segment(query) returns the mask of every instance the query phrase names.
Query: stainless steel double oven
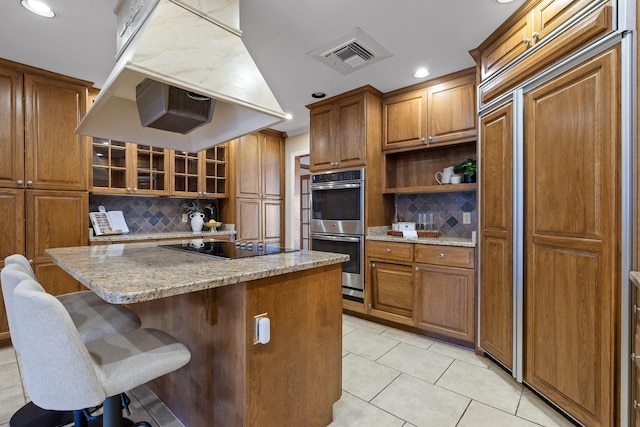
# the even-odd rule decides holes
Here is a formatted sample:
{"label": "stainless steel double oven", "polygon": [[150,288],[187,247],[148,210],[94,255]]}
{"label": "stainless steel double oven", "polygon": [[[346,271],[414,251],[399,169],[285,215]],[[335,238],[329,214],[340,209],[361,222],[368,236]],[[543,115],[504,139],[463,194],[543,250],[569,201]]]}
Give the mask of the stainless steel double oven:
{"label": "stainless steel double oven", "polygon": [[311,245],[311,250],[348,254],[351,260],[342,264],[342,281],[343,297],[357,301],[363,301],[364,295],[364,212],[365,168],[358,169],[333,171],[311,174],[311,212],[310,227],[312,240]]}

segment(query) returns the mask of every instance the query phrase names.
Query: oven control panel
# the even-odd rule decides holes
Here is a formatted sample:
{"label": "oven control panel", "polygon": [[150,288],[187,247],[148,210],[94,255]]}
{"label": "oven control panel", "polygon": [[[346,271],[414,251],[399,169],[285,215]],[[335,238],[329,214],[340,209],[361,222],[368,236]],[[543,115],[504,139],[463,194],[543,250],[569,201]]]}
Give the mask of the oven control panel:
{"label": "oven control panel", "polygon": [[319,183],[337,182],[346,181],[360,181],[364,180],[364,169],[360,169],[339,171],[315,174],[311,176],[312,184]]}

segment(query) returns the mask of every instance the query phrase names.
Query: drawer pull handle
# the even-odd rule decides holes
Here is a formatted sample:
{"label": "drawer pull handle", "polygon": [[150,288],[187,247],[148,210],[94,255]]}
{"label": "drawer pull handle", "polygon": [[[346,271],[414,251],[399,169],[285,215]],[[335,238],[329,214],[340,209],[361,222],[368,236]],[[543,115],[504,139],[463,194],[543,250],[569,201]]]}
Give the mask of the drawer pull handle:
{"label": "drawer pull handle", "polygon": [[444,253],[440,253],[439,255],[442,260],[445,256],[445,254]]}
{"label": "drawer pull handle", "polygon": [[635,355],[635,353],[632,353],[631,357],[631,361],[633,362],[640,359],[640,355]]}
{"label": "drawer pull handle", "polygon": [[389,253],[391,252],[391,249],[390,248],[386,248],[386,252]]}

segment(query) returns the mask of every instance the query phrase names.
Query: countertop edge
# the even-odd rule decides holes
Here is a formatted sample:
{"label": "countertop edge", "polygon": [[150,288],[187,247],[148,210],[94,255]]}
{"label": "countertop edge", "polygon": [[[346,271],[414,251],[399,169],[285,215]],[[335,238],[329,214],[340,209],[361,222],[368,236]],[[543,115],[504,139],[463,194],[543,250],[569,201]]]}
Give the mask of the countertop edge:
{"label": "countertop edge", "polygon": [[234,230],[223,230],[219,231],[213,232],[208,231],[194,232],[190,231],[170,232],[136,233],[102,236],[89,236],[89,243],[102,243],[121,242],[125,243],[129,241],[164,239],[180,239],[199,238],[221,236],[235,235],[238,233]]}
{"label": "countertop edge", "polygon": [[429,238],[409,238],[385,235],[368,235],[365,240],[380,241],[413,244],[435,245],[446,246],[468,247],[475,248],[477,243],[471,239],[457,238],[451,237]]}

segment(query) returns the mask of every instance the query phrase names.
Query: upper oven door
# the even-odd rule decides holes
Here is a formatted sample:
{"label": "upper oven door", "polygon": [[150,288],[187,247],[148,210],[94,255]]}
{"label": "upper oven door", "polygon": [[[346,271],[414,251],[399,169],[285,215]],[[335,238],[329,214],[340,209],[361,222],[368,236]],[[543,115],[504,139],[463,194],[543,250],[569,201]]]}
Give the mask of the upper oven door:
{"label": "upper oven door", "polygon": [[323,183],[311,185],[311,218],[310,227],[312,233],[331,233],[364,235],[364,216],[363,212],[364,202],[364,182],[356,182],[344,183]]}

